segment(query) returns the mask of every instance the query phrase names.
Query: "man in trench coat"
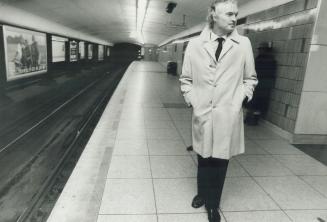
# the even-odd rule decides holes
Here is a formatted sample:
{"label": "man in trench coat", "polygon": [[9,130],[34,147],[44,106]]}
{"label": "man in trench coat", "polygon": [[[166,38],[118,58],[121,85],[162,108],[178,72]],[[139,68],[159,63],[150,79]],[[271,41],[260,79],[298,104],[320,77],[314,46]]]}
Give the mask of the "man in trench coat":
{"label": "man in trench coat", "polygon": [[187,104],[193,107],[192,124],[192,137],[193,149],[198,155],[198,194],[193,198],[192,206],[197,208],[205,204],[208,214],[209,221],[216,222],[221,220],[218,211],[219,203],[228,165],[228,161],[231,157],[244,152],[244,133],[242,103],[251,100],[254,89],[258,82],[255,70],[252,47],[249,38],[239,35],[235,28],[238,10],[236,0],[215,0],[209,8],[208,23],[198,38],[192,39],[188,45],[185,54],[182,72],[180,79],[182,93]]}

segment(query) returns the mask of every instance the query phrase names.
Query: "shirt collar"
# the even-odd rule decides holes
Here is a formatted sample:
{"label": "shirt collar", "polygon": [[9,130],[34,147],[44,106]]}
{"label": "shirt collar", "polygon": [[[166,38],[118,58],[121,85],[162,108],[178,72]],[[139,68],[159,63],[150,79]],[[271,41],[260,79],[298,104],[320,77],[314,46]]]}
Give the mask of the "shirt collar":
{"label": "shirt collar", "polygon": [[227,35],[225,35],[219,36],[215,34],[211,29],[210,31],[210,41],[215,41],[219,38],[224,38],[226,40],[227,39]]}
{"label": "shirt collar", "polygon": [[[206,42],[211,41],[210,36],[210,32],[212,32],[212,30],[208,25],[206,26],[205,26],[201,33],[199,37],[202,40],[200,41]],[[233,31],[233,32],[229,34],[227,39],[225,40],[227,41],[229,39],[238,44],[241,41],[241,37],[238,33],[236,29],[234,30]]]}

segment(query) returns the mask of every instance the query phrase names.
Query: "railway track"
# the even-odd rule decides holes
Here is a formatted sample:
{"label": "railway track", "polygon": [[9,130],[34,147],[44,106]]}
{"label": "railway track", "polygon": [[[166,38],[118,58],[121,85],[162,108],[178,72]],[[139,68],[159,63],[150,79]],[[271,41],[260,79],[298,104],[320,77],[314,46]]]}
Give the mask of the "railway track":
{"label": "railway track", "polygon": [[[27,162],[2,188],[0,192],[0,221],[14,221],[18,222],[29,221],[37,222],[46,220],[54,204],[65,184],[79,157],[101,114],[122,76],[124,69],[120,69],[108,74],[101,76],[78,92],[72,97],[63,103],[42,119],[19,136],[1,148],[0,153],[9,153],[22,148],[24,143],[27,145],[39,135],[47,129],[54,130],[34,154]],[[19,190],[25,187],[34,185],[38,186],[34,193],[24,193],[19,197]],[[82,110],[84,112],[72,112],[84,105],[87,97],[91,102],[90,108]],[[23,199],[24,204],[18,204]],[[29,181],[35,177],[35,181]],[[38,176],[39,173],[45,177]],[[71,112],[71,116],[66,114]],[[15,205],[16,209],[12,209]]]}

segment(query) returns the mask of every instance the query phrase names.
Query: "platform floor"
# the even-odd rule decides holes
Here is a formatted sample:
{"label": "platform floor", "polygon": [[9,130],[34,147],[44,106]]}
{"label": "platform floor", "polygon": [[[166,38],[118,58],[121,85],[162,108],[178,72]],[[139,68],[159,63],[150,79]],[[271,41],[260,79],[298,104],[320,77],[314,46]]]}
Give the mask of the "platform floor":
{"label": "platform floor", "polygon": [[[207,222],[205,208],[195,209],[191,208],[191,201],[196,192],[196,155],[186,151],[186,147],[191,144],[191,109],[185,107],[179,88],[178,78],[167,74],[159,63],[149,62],[135,62],[130,66],[109,103],[97,127],[53,211],[48,221],[53,222],[61,221],[134,222]],[[229,166],[221,203],[222,221],[233,222],[320,222],[327,221],[327,167],[291,145],[285,140],[263,125],[252,127],[246,127],[246,153],[232,159]]]}

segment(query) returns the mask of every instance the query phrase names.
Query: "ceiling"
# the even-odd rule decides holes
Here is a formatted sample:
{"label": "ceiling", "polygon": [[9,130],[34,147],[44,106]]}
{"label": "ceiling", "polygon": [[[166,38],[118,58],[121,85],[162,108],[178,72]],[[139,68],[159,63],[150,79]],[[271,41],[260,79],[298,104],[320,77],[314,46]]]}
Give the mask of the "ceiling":
{"label": "ceiling", "polygon": [[[136,30],[136,10],[137,0],[0,0],[1,2],[20,9],[70,28],[96,37],[114,43],[124,42],[137,43],[139,41],[129,35]],[[166,12],[166,7],[169,0],[149,0],[142,31],[145,43],[156,45],[174,35],[205,21],[208,6],[212,0],[171,0],[178,4],[171,15]],[[239,0],[240,6],[252,0]],[[183,18],[185,14],[185,21]]]}

